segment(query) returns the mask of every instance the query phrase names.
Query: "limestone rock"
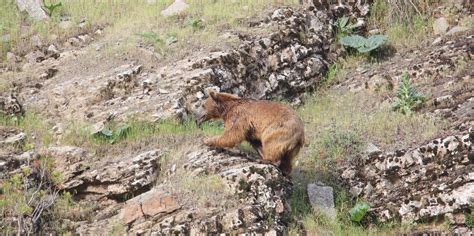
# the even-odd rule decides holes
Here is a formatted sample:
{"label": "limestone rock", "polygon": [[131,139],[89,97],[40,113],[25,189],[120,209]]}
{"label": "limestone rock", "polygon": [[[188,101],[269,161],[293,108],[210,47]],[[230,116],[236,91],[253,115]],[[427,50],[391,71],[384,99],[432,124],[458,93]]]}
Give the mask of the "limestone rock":
{"label": "limestone rock", "polygon": [[[110,224],[110,220],[117,220],[127,226],[127,234],[163,234],[167,235],[184,234],[213,234],[233,232],[260,233],[282,233],[287,227],[290,212],[287,200],[290,193],[290,183],[275,166],[260,163],[247,154],[231,151],[220,151],[203,148],[198,148],[178,158],[184,158],[182,164],[172,166],[173,171],[167,171],[168,175],[152,188],[139,193],[132,198],[122,203],[114,204],[106,218],[99,218],[78,228],[77,232],[86,232],[91,235],[103,232],[103,226]],[[98,193],[97,191],[86,191],[82,189],[92,190],[92,186],[108,186],[113,185],[128,186],[132,180],[120,173],[125,170],[130,173],[147,168],[136,168],[125,158],[109,163],[107,167],[88,170],[73,179],[90,182],[73,188],[79,191],[78,195],[88,198]],[[208,185],[219,184],[218,192],[202,192],[201,188],[206,189]],[[192,185],[181,186],[182,178],[192,180]],[[143,171],[145,176],[154,176],[148,171]],[[130,189],[124,189],[123,194],[130,193]],[[211,182],[200,183],[203,179]]]}
{"label": "limestone rock", "polygon": [[408,151],[402,150],[391,153],[381,154],[374,158],[356,162],[344,167],[341,178],[351,189],[359,189],[353,193],[367,199],[379,220],[384,221],[400,217],[403,222],[418,221],[429,219],[453,212],[461,212],[468,209],[474,202],[474,186],[472,182],[472,171],[474,164],[471,157],[474,149],[474,134],[472,130],[462,134],[433,140],[425,145]]}
{"label": "limestone rock", "polygon": [[189,6],[184,0],[175,0],[172,4],[162,11],[161,10],[161,15],[165,16],[169,16],[180,13],[186,10]]}
{"label": "limestone rock", "polygon": [[26,139],[26,134],[22,132],[15,135],[8,137],[4,140],[1,140],[0,142],[0,146],[4,145],[19,146],[23,145]]}
{"label": "limestone rock", "polygon": [[433,29],[434,33],[438,35],[442,35],[445,34],[449,27],[449,24],[445,17],[441,17],[437,19],[436,19],[433,24]]}
{"label": "limestone rock", "polygon": [[17,5],[20,11],[26,11],[30,17],[34,18],[33,19],[38,21],[47,19],[49,18],[45,11],[43,10],[44,4],[42,0],[16,0]]}
{"label": "limestone rock", "polygon": [[90,155],[81,148],[67,147],[51,147],[47,152],[48,155],[54,157],[56,168],[64,170],[62,174],[64,180],[61,184],[61,189],[72,191],[76,191],[79,198],[87,198],[98,199],[103,197],[110,198],[116,198],[129,193],[137,192],[141,192],[149,189],[159,173],[159,162],[161,155],[157,149],[142,153],[132,158],[128,156],[120,158],[113,162],[90,162]]}
{"label": "limestone rock", "polygon": [[311,183],[313,184],[308,184],[307,189],[309,199],[313,210],[318,211],[324,214],[331,219],[335,219],[337,215],[334,203],[334,196],[332,187],[323,185],[319,183]]}
{"label": "limestone rock", "polygon": [[460,26],[456,26],[454,27],[447,32],[446,35],[451,35],[461,32],[469,30],[469,28],[467,27]]}

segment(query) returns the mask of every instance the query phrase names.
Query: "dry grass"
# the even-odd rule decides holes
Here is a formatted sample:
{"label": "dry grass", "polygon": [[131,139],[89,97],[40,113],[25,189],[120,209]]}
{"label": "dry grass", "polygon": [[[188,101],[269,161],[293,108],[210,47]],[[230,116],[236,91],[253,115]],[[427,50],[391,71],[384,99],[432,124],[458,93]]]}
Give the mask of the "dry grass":
{"label": "dry grass", "polygon": [[376,95],[360,93],[356,94],[349,92],[331,91],[317,95],[298,111],[305,122],[306,135],[309,142],[308,147],[304,149],[304,153],[299,160],[300,165],[308,169],[316,168],[328,171],[333,167],[335,163],[354,158],[364,150],[366,144],[370,142],[378,146],[383,150],[388,151],[403,147],[411,147],[414,143],[418,144],[434,137],[445,127],[445,123],[434,120],[422,114],[407,116],[391,110],[391,106],[388,102],[380,103],[380,98]]}
{"label": "dry grass", "polygon": [[[204,48],[210,48],[232,42],[232,40],[221,36],[224,32],[231,30],[236,31],[240,30],[244,31],[247,25],[248,17],[258,15],[274,6],[298,4],[296,0],[285,1],[277,0],[245,0],[241,1],[225,0],[220,1],[210,0],[187,0],[190,6],[188,10],[178,15],[170,17],[164,17],[159,13],[174,1],[170,0],[161,0],[154,4],[147,4],[145,0],[95,1],[55,0],[47,1],[48,4],[62,2],[63,6],[56,11],[49,21],[39,22],[33,22],[17,11],[14,1],[8,0],[0,2],[0,11],[7,13],[0,16],[0,35],[10,35],[8,42],[0,41],[0,56],[5,56],[6,52],[12,50],[23,53],[31,48],[32,44],[30,40],[32,35],[38,34],[45,44],[70,37],[81,32],[89,32],[98,26],[106,26],[106,33],[109,40],[119,41],[129,49],[133,50],[138,42],[154,47],[161,56],[175,59]],[[59,26],[61,19],[68,19],[73,23],[73,27],[62,30]],[[85,21],[85,25],[81,29],[77,26],[81,21]]]}
{"label": "dry grass", "polygon": [[375,0],[371,8],[371,15],[368,22],[370,27],[377,28],[384,32],[389,38],[390,43],[398,49],[402,50],[408,47],[411,48],[416,46],[432,35],[431,29],[432,21],[430,12],[433,8],[433,3],[438,1],[424,0],[419,1],[405,0],[393,0],[389,1],[383,0]]}

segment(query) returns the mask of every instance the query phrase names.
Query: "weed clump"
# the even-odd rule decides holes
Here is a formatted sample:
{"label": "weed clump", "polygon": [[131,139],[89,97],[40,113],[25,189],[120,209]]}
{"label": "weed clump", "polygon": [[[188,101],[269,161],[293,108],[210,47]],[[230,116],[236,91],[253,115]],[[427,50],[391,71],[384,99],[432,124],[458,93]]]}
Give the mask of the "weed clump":
{"label": "weed clump", "polygon": [[396,98],[393,104],[393,109],[402,113],[402,114],[409,115],[414,111],[418,109],[423,106],[426,100],[425,96],[419,92],[417,90],[411,83],[409,77],[407,73],[402,76],[397,93]]}

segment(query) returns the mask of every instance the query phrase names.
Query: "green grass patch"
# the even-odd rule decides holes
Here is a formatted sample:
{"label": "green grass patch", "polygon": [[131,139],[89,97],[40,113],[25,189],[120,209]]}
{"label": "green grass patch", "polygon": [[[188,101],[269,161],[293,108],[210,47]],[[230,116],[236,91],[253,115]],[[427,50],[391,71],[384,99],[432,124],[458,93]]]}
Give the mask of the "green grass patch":
{"label": "green grass patch", "polygon": [[366,56],[359,54],[350,54],[343,58],[339,58],[335,63],[329,66],[328,70],[324,79],[322,80],[321,85],[322,88],[327,88],[331,86],[339,83],[345,80],[347,75],[349,71],[355,68],[366,60]]}
{"label": "green grass patch", "polygon": [[[9,126],[17,128],[23,130],[27,134],[28,138],[32,143],[38,141],[42,146],[47,146],[53,142],[53,136],[51,132],[52,128],[52,125],[46,122],[44,118],[34,113],[30,112],[26,112],[23,117],[11,116],[0,115],[0,125],[5,126]],[[28,144],[29,147],[33,144]]]}
{"label": "green grass patch", "polygon": [[215,135],[221,133],[223,129],[222,125],[219,123],[206,123],[199,127],[197,125],[194,120],[185,121],[183,124],[173,120],[163,120],[156,122],[143,121],[131,119],[130,121],[118,123],[112,122],[105,124],[102,130],[98,130],[94,133],[93,125],[76,122],[72,123],[66,128],[67,132],[63,140],[65,143],[77,146],[86,146],[90,145],[94,146],[107,144],[112,145],[124,142],[134,142],[146,139],[152,137],[180,136],[207,135]]}

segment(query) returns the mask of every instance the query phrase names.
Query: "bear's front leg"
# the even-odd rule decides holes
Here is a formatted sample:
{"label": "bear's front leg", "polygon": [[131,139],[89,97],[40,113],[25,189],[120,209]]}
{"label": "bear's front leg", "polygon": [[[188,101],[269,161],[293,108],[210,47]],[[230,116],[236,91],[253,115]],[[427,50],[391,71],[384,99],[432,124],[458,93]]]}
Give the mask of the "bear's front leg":
{"label": "bear's front leg", "polygon": [[239,144],[242,140],[240,140],[237,138],[231,138],[224,135],[220,136],[215,136],[210,138],[206,138],[204,141],[204,144],[208,146],[215,147],[228,148],[232,148]]}
{"label": "bear's front leg", "polygon": [[215,136],[204,140],[204,143],[209,146],[213,147],[228,148],[232,148],[239,144],[244,140],[245,136],[245,130],[242,126],[243,124],[236,115],[225,121],[225,129],[224,133],[220,136]]}

